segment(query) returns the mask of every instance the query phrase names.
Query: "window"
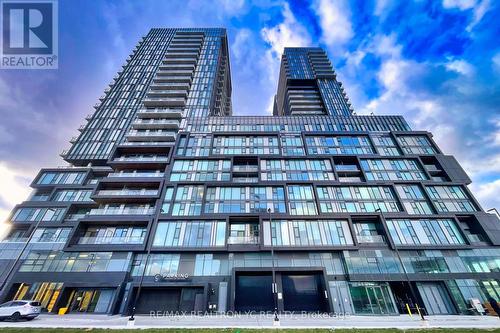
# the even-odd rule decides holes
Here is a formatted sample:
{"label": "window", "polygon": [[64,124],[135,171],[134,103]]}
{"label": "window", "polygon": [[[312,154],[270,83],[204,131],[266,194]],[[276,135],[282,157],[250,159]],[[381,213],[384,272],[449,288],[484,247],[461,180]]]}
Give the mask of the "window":
{"label": "window", "polygon": [[306,143],[309,154],[315,155],[319,154],[336,155],[355,155],[376,154],[367,136],[306,136]]}
{"label": "window", "polygon": [[302,159],[280,160],[275,160],[263,159],[260,161],[261,167],[261,179],[264,181],[271,181],[294,180],[299,181],[306,180],[314,180],[318,181],[329,180],[335,180],[331,161],[327,159],[320,159],[318,160],[314,159],[306,160]]}
{"label": "window", "polygon": [[171,171],[170,181],[230,181],[231,164],[231,160],[176,160],[173,165],[172,172]]}
{"label": "window", "polygon": [[416,220],[410,219],[388,219],[386,220],[389,232],[395,243],[405,245],[427,245],[431,244],[436,245],[465,244],[465,242],[455,222],[450,219],[420,219]]}
{"label": "window", "polygon": [[406,210],[410,214],[418,214],[422,215],[429,214],[433,214],[433,210],[425,197],[424,193],[419,185],[396,185],[395,188],[401,199]]}
{"label": "window", "polygon": [[84,178],[87,172],[45,172],[38,178],[37,184],[43,185],[54,184],[72,184],[70,185],[79,184],[83,184]]}
{"label": "window", "polygon": [[65,209],[66,208],[31,208],[26,207],[22,208],[18,208],[13,216],[12,221],[20,221],[25,222],[40,221],[44,222],[55,221],[59,221],[62,219]]}
{"label": "window", "polygon": [[282,187],[209,187],[207,190],[207,196],[205,209],[205,213],[249,213],[266,212],[269,207],[274,213],[285,213],[284,191]]}
{"label": "window", "polygon": [[387,186],[341,186],[337,187],[321,186],[317,188],[317,193],[320,204],[320,209],[322,213],[333,213],[342,212],[346,213],[353,212],[374,212],[379,209],[384,212],[400,212],[402,210],[391,187]]}
{"label": "window", "polygon": [[311,186],[291,185],[287,187],[289,210],[290,215],[317,215],[317,209],[313,190]]}
{"label": "window", "polygon": [[172,216],[193,216],[201,214],[201,209],[204,191],[204,186],[179,186],[176,193],[172,211]]}
{"label": "window", "polygon": [[147,254],[137,254],[134,259],[132,265],[131,276],[141,276],[143,273],[146,261],[148,261],[147,267],[144,273],[145,276],[153,276],[157,274],[165,275],[172,274],[177,274],[179,268],[180,254],[151,254],[149,260],[147,260]]}
{"label": "window", "polygon": [[405,154],[428,155],[436,154],[437,152],[433,147],[428,137],[424,135],[401,135],[397,137],[397,141],[401,146]]}
{"label": "window", "polygon": [[305,152],[303,143],[302,138],[300,134],[295,135],[289,134],[281,134],[281,147],[282,155],[287,156],[304,156]]}
{"label": "window", "polygon": [[213,154],[218,155],[264,155],[277,154],[279,153],[278,146],[278,140],[277,136],[216,136],[214,139]]}
{"label": "window", "polygon": [[381,133],[379,134],[371,134],[373,141],[374,145],[381,156],[401,156],[400,152],[394,140],[390,134]]}
{"label": "window", "polygon": [[81,202],[83,201],[88,202],[92,202],[91,196],[93,191],[91,190],[60,190],[55,192],[55,194],[53,198],[54,201],[67,202]]}
{"label": "window", "polygon": [[31,251],[28,256],[19,269],[20,272],[87,272],[110,271],[127,271],[129,263],[128,253],[98,252],[53,252]]}
{"label": "window", "polygon": [[366,179],[370,181],[398,180],[402,181],[411,180],[427,180],[428,178],[424,172],[422,167],[417,160],[413,159],[361,159],[361,168],[365,171]]}
{"label": "window", "polygon": [[429,196],[437,208],[438,212],[473,212],[478,210],[462,186],[427,186],[426,190]]}
{"label": "window", "polygon": [[264,235],[264,245],[270,246],[272,241],[272,246],[326,246],[353,245],[351,233],[347,221],[341,220],[272,220],[272,224],[268,221],[263,221]]}
{"label": "window", "polygon": [[225,245],[226,225],[226,221],[169,221],[159,223],[156,232],[153,244],[153,246],[164,247],[219,247]]}

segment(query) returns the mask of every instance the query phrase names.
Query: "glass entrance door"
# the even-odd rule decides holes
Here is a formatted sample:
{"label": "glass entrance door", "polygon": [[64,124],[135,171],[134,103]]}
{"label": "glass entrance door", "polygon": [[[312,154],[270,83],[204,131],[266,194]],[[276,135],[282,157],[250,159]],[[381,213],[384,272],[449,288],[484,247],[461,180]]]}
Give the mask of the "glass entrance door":
{"label": "glass entrance door", "polygon": [[350,286],[350,291],[354,309],[357,314],[373,314],[378,315],[397,314],[392,296],[390,293],[389,286],[383,283],[352,283]]}
{"label": "glass entrance door", "polygon": [[109,289],[79,289],[73,291],[69,301],[69,305],[68,307],[70,312],[86,313],[107,313],[113,294],[113,290]]}

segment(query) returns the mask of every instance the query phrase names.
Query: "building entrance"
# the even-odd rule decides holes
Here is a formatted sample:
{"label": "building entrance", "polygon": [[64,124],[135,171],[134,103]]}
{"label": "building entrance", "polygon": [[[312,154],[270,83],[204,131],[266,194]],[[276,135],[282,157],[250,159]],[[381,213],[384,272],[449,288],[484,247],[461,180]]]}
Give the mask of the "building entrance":
{"label": "building entrance", "polygon": [[356,314],[369,314],[378,315],[397,314],[397,312],[390,289],[387,283],[378,283],[362,282],[360,283],[351,283],[350,287],[350,291],[354,309]]}
{"label": "building entrance", "polygon": [[235,282],[235,311],[272,311],[274,308],[274,301],[272,293],[272,276],[270,273],[250,274],[246,273],[244,274],[237,274]]}
{"label": "building entrance", "polygon": [[69,296],[68,309],[70,312],[87,313],[108,313],[114,291],[113,289],[77,289],[72,291],[70,297]]}
{"label": "building entrance", "polygon": [[173,314],[183,312],[202,311],[204,310],[203,299],[203,288],[176,288],[143,288],[136,306],[136,313],[141,314],[149,314],[152,312],[171,313]]}
{"label": "building entrance", "polygon": [[284,307],[284,311],[296,311],[319,312],[324,312],[328,309],[324,285],[320,274],[299,274],[294,273],[290,274],[282,274],[282,284]]}

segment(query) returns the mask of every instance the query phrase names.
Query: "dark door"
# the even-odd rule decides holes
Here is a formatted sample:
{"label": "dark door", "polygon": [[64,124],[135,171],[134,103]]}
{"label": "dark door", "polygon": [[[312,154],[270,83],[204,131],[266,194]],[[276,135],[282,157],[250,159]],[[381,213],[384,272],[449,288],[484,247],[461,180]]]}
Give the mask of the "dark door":
{"label": "dark door", "polygon": [[140,314],[150,314],[151,311],[171,312],[175,312],[179,311],[180,298],[181,294],[181,288],[160,289],[162,288],[145,288],[147,289],[142,289],[141,294],[136,307],[136,312]]}
{"label": "dark door", "polygon": [[312,275],[292,274],[283,274],[282,278],[283,298],[285,311],[297,311],[320,312],[326,311],[326,301],[324,289],[322,285],[321,275],[317,274]]}
{"label": "dark door", "polygon": [[272,311],[274,307],[274,304],[272,292],[272,275],[236,275],[235,298],[235,311]]}
{"label": "dark door", "polygon": [[[180,303],[179,310],[185,312],[190,312],[195,310],[195,307],[196,299],[197,295],[203,295],[203,289],[201,288],[183,288],[182,290],[181,299]],[[201,311],[204,309],[196,309],[197,311]]]}

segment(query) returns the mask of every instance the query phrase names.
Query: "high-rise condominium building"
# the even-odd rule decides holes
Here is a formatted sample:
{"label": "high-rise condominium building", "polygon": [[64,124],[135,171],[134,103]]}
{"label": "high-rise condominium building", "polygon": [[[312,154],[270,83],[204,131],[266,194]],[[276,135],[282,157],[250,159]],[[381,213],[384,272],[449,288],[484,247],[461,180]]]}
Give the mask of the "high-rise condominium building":
{"label": "high-rise condominium building", "polygon": [[406,312],[406,305],[423,307],[428,314],[471,313],[470,300],[500,299],[500,221],[482,209],[467,187],[471,181],[455,159],[441,151],[428,132],[412,130],[401,116],[355,115],[324,51],[318,48],[288,48],[284,51],[273,116],[232,116],[230,67],[227,37],[224,29],[152,29],[137,45],[96,106],[68,151],[62,154],[69,167],[42,169],[31,185],[34,190],[29,199],[15,207],[8,222],[11,229],[0,246],[2,300],[36,299],[51,313],[65,307],[70,312],[129,314],[134,305],[138,314],[153,311],[204,311],[213,312],[257,310],[277,310],[391,315]]}

